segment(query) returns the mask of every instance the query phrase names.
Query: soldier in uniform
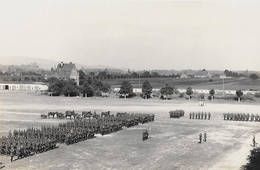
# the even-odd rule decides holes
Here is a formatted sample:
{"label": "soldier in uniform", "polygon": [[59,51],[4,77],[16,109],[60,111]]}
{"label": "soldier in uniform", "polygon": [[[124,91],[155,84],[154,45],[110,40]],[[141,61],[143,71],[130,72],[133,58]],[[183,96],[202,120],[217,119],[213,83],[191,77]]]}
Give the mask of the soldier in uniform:
{"label": "soldier in uniform", "polygon": [[252,139],[253,145],[254,148],[256,144],[255,138],[255,135],[253,135],[253,141]]}
{"label": "soldier in uniform", "polygon": [[202,141],[202,134],[200,132],[199,137],[199,143],[203,142]]}
{"label": "soldier in uniform", "polygon": [[206,142],[207,134],[205,130],[204,134],[204,138],[203,141]]}
{"label": "soldier in uniform", "polygon": [[205,121],[207,118],[207,113],[205,113]]}
{"label": "soldier in uniform", "polygon": [[192,115],[191,111],[190,114],[190,120],[192,116]]}
{"label": "soldier in uniform", "polygon": [[198,119],[200,119],[200,112],[198,112]]}
{"label": "soldier in uniform", "polygon": [[208,116],[208,120],[210,120],[211,115],[209,111]]}
{"label": "soldier in uniform", "polygon": [[148,131],[147,130],[148,129],[143,130],[142,137],[143,141],[144,140],[148,139],[149,135]]}
{"label": "soldier in uniform", "polygon": [[11,148],[11,162],[13,162],[13,158],[15,154],[15,150],[13,146]]}
{"label": "soldier in uniform", "polygon": [[251,121],[254,121],[254,114],[251,114]]}
{"label": "soldier in uniform", "polygon": [[192,118],[193,120],[195,115],[193,111],[192,116]]}

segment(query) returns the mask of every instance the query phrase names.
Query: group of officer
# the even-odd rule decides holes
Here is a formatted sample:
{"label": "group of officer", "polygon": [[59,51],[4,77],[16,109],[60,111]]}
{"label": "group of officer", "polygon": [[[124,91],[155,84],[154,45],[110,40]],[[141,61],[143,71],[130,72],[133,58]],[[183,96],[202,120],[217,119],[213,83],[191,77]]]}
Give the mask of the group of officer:
{"label": "group of officer", "polygon": [[[204,142],[208,141],[207,140],[207,132],[205,131],[203,135],[204,138],[203,139]],[[199,143],[202,143],[202,133],[200,133],[199,136]]]}
{"label": "group of officer", "polygon": [[260,116],[258,114],[240,113],[224,113],[223,115],[223,119],[226,120],[241,121],[255,121],[260,122]]}
{"label": "group of officer", "polygon": [[211,115],[210,111],[209,113],[204,112],[206,113],[202,112],[197,112],[193,113],[195,112],[190,112],[190,119],[202,119],[206,120],[206,119],[210,120],[211,116]]}
{"label": "group of officer", "polygon": [[97,119],[77,119],[61,123],[57,126],[43,126],[40,128],[28,128],[25,130],[15,130],[12,132],[10,131],[8,135],[0,137],[0,154],[8,156],[11,156],[11,161],[13,161],[15,156],[19,159],[32,155],[50,150],[56,148],[56,143],[65,143],[68,145],[84,140],[90,139],[95,137],[95,134],[99,134],[103,135],[121,130],[124,126],[129,127],[136,125],[139,123],[145,123],[153,121],[155,117],[154,114],[130,114],[129,113],[116,116],[112,115],[104,117],[100,117]]}

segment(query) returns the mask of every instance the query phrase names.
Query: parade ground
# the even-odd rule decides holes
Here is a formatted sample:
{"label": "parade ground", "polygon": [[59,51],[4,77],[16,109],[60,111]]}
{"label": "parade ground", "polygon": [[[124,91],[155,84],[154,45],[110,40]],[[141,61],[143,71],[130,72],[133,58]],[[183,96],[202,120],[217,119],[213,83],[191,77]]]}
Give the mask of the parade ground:
{"label": "parade ground", "polygon": [[[112,97],[108,98],[56,97],[45,96],[38,93],[0,92],[0,136],[7,135],[10,130],[19,129],[25,129],[28,127],[40,127],[44,125],[52,125],[57,126],[59,122],[66,121],[70,121],[69,118],[61,120],[56,118],[45,119],[41,119],[40,115],[53,111],[64,112],[68,110],[73,110],[77,113],[84,111],[95,111],[99,114],[103,111],[110,111],[113,115],[118,112],[139,113],[150,113],[155,114],[155,121],[124,129],[115,133],[102,136],[97,134],[96,138],[76,143],[72,145],[58,144],[58,148],[42,153],[11,162],[10,157],[0,156],[0,161],[5,165],[5,169],[12,169],[41,170],[54,169],[62,170],[66,169],[125,170],[143,170],[147,169],[152,170],[196,170],[200,169],[205,170],[237,170],[242,165],[246,163],[246,157],[250,153],[253,135],[256,135],[256,143],[260,142],[260,122],[242,121],[223,121],[223,113],[247,113],[259,114],[260,108],[259,103],[239,102],[231,102],[205,101],[205,106],[199,106],[198,101],[194,100],[162,100],[155,98],[146,100],[141,98],[123,99]],[[189,112],[202,112],[211,113],[211,120],[190,119]],[[178,119],[169,119],[169,111],[179,109],[183,109],[185,112],[185,116]],[[142,141],[142,130],[147,128],[150,133],[150,137],[147,141]],[[199,144],[199,134],[205,131],[207,132],[207,141]]]}

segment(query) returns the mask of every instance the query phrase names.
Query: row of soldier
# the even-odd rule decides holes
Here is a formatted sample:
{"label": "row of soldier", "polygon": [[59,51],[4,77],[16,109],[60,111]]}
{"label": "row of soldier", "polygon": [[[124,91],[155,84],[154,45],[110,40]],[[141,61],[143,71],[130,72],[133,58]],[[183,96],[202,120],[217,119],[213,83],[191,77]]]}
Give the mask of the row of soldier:
{"label": "row of soldier", "polygon": [[258,114],[240,113],[224,113],[223,115],[223,119],[226,120],[241,121],[255,121],[260,122],[260,116]]}
{"label": "row of soldier", "polygon": [[190,112],[190,119],[200,119],[204,120],[202,119],[206,120],[206,119],[210,120],[211,116],[211,115],[210,111],[209,113],[204,112],[206,113],[202,112],[197,112],[193,113],[195,112]]}
{"label": "row of soldier", "polygon": [[170,114],[170,118],[179,118],[184,116],[185,112],[184,110],[173,110],[175,111],[170,111],[169,114]]}
{"label": "row of soldier", "polygon": [[11,161],[13,161],[14,156],[17,156],[17,160],[18,159],[32,155],[39,153],[44,152],[48,150],[53,149],[56,147],[56,142],[50,138],[47,137],[48,132],[44,132],[39,129],[31,128],[26,129],[28,130],[14,130],[12,134],[10,131],[8,135],[9,136],[0,138],[0,149],[1,147],[0,153],[4,155],[10,155],[11,157]]}
{"label": "row of soldier", "polygon": [[90,139],[95,137],[95,134],[99,134],[103,135],[121,130],[124,126],[129,127],[143,123],[154,121],[154,114],[134,114],[122,113],[118,117],[112,116],[101,117],[97,119],[77,119],[73,121],[69,121],[61,123],[57,126],[44,126],[40,128],[29,128],[25,130],[14,130],[13,132],[9,132],[8,136],[0,138],[0,154],[11,156],[11,160],[12,162],[15,155],[19,159],[28,156],[47,151],[48,150],[56,148],[56,143],[66,143],[67,145],[75,143],[84,140]]}

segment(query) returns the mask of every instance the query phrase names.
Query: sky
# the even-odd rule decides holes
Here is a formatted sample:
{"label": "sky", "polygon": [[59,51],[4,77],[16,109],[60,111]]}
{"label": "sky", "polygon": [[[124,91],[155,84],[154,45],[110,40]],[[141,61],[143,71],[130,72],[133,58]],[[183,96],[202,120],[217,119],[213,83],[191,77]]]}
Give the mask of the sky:
{"label": "sky", "polygon": [[59,61],[79,63],[87,65],[105,65],[118,68],[141,69],[173,69],[180,70],[184,69],[231,70],[259,70],[260,62],[260,1],[253,1],[247,0],[243,1],[183,0],[162,1],[140,0],[133,1],[121,0],[88,0],[0,0],[0,56],[5,56],[8,61],[8,56],[22,56],[49,59]]}

